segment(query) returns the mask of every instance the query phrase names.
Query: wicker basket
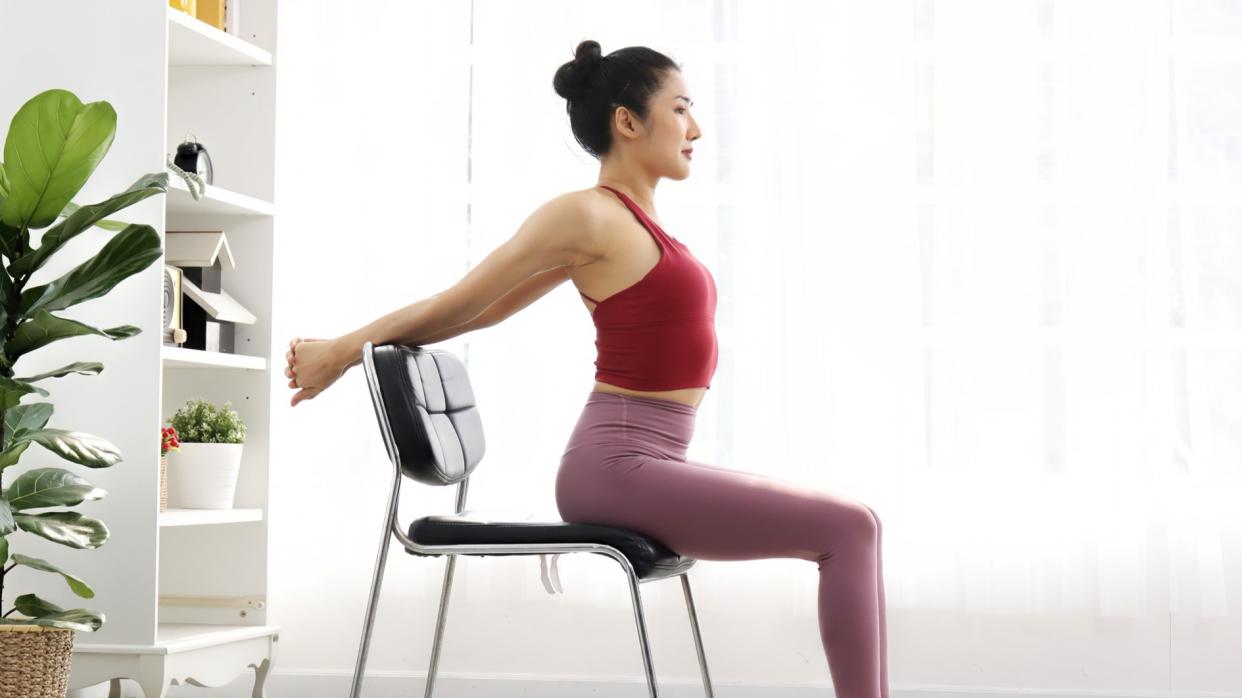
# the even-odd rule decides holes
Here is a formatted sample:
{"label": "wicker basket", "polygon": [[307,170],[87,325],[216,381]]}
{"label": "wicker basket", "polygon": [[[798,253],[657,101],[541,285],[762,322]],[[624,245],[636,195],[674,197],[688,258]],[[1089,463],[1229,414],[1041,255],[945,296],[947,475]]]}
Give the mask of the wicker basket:
{"label": "wicker basket", "polygon": [[168,506],[167,470],[168,462],[166,454],[162,454],[160,460],[160,470],[159,511],[163,512],[167,510]]}
{"label": "wicker basket", "polygon": [[0,624],[0,698],[65,698],[71,664],[73,643],[76,630],[30,625],[12,625]]}

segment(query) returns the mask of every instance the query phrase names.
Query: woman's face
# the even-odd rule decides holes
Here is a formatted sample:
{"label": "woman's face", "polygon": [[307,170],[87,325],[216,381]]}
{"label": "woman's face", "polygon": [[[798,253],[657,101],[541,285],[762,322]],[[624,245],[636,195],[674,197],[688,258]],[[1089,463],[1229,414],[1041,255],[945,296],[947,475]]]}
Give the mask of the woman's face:
{"label": "woman's face", "polygon": [[650,108],[652,127],[652,140],[662,159],[671,164],[670,171],[681,175],[668,175],[673,179],[685,179],[689,174],[692,155],[687,153],[693,146],[693,141],[701,137],[701,132],[692,114],[693,99],[680,71],[669,71],[660,91],[653,96]]}
{"label": "woman's face", "polygon": [[693,141],[701,137],[701,131],[692,114],[693,98],[679,70],[671,70],[666,73],[661,89],[652,96],[648,106],[648,116],[646,124],[646,137],[636,141],[642,162],[655,175],[681,181],[690,175],[691,156],[685,152],[693,148]]}

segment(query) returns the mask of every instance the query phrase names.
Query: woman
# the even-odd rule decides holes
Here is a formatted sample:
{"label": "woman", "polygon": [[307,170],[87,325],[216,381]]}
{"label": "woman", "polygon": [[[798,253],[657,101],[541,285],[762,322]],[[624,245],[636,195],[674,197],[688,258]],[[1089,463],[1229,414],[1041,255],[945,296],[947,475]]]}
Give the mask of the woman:
{"label": "woman", "polygon": [[596,380],[562,457],[556,481],[556,503],[563,520],[614,525],[651,535],[682,555],[704,560],[799,558],[817,563],[819,573],[818,624],[836,694],[845,698],[888,698],[880,520],[868,506],[843,496],[685,459],[698,408],[714,374],[718,352],[713,324],[717,293],[712,274],[658,224],[653,190],[662,177],[680,180],[689,176],[692,143],[702,135],[690,109],[693,103],[678,64],[646,47],[625,47],[602,58],[598,42],[587,40],[578,45],[574,59],[558,68],[552,86],[565,99],[575,139],[601,162],[598,186],[562,195],[540,207],[519,230],[450,289],[384,317],[355,332],[329,341],[293,339],[287,357],[293,405],[314,397],[360,360],[364,342],[425,345],[495,324],[571,278],[597,328]]}

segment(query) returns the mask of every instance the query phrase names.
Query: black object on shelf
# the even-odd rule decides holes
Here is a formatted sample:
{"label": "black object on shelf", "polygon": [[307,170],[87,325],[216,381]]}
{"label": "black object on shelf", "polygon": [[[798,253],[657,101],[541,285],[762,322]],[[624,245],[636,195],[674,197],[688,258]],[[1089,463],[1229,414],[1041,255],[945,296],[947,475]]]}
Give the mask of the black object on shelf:
{"label": "black object on shelf", "polygon": [[178,167],[187,172],[195,173],[203,177],[207,184],[213,184],[213,166],[205,146],[188,137],[186,141],[178,145],[174,163]]}
{"label": "black object on shelf", "polygon": [[[187,330],[187,340],[182,346],[186,348],[227,353],[234,353],[234,323],[217,321],[210,316],[202,306],[194,302],[183,304],[183,325]],[[220,269],[218,264],[213,267],[188,267],[183,270],[184,277],[204,291],[220,292]]]}

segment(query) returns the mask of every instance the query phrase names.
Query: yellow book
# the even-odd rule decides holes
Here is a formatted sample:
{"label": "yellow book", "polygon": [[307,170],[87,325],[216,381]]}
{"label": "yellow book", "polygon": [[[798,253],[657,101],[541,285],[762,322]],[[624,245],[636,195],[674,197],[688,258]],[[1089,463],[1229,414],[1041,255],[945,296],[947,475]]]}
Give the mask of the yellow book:
{"label": "yellow book", "polygon": [[213,26],[223,31],[227,31],[226,16],[227,7],[226,0],[190,0],[197,3],[197,8],[194,15],[200,20]]}

